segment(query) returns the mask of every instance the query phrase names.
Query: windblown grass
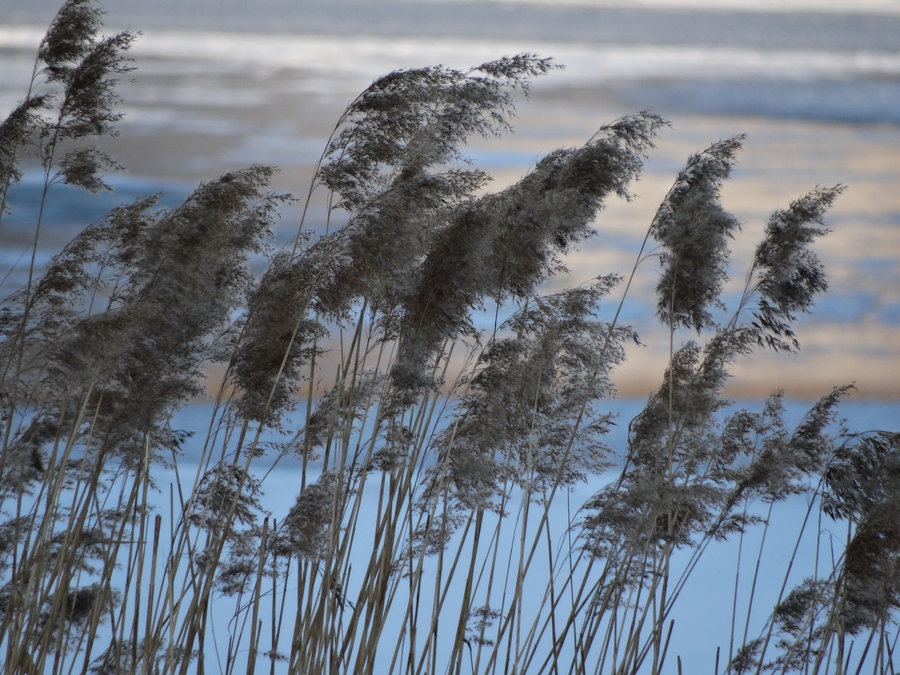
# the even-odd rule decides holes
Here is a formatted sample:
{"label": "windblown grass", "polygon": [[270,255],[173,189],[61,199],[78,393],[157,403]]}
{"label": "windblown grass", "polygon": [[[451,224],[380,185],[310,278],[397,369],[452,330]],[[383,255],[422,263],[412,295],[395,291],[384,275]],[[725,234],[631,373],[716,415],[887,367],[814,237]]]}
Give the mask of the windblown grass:
{"label": "windblown grass", "polygon": [[[786,425],[782,397],[776,391],[757,412],[737,409],[722,397],[731,364],[756,349],[797,350],[794,321],[828,286],[812,246],[841,187],[817,188],[772,215],[764,229],[736,307],[723,302],[731,236],[741,225],[718,198],[744,138],[721,140],[689,158],[647,229],[644,246],[624,278],[614,272],[555,295],[542,294],[542,283],[563,269],[565,254],[591,234],[607,199],[626,198],[665,120],[643,112],[603,126],[582,146],[551,151],[520,182],[487,193],[488,176],[464,160],[467,139],[508,132],[515,96],[555,67],[549,60],[523,53],[462,71],[437,66],[390,73],[359,94],[338,120],[303,199],[270,193],[271,167],[251,166],[202,185],[175,209],[159,210],[151,196],[121,207],[86,228],[42,270],[34,264],[43,218],[36,221],[27,285],[5,301],[0,318],[0,498],[0,647],[6,672],[298,672],[658,673],[682,670],[669,648],[684,588],[704,554],[720,542],[767,532],[774,504],[803,496],[809,506],[794,551],[759,550],[759,557],[784,555],[788,570],[811,527],[817,562],[811,576],[790,587],[787,574],[764,622],[755,622],[758,574],[736,566],[732,611],[708,621],[731,626],[714,672],[894,673],[900,584],[900,434],[884,432],[853,433],[834,423],[848,385],[826,392],[794,429]],[[97,192],[114,162],[91,144],[115,129],[115,78],[129,69],[125,53],[135,35],[100,36],[101,12],[88,0],[68,0],[41,43],[27,96],[0,127],[1,219],[25,160],[43,168],[42,208],[59,181]],[[659,388],[628,426],[627,447],[607,447],[614,370],[638,335],[618,321],[635,273],[658,264],[657,311],[672,348]],[[173,413],[202,392],[202,367],[222,363],[226,374],[203,438],[172,428]],[[280,461],[296,472],[295,489],[273,513],[262,509],[271,467]],[[301,212],[294,245],[273,252],[268,237],[286,208]],[[312,231],[304,215],[316,199],[330,206],[326,231]],[[569,511],[571,489],[596,485],[589,501]],[[268,255],[268,269],[257,279],[247,260]],[[200,457],[195,475],[185,475],[184,449]],[[496,317],[490,330],[478,328],[478,312]],[[167,472],[178,477],[168,491],[157,481]]]}

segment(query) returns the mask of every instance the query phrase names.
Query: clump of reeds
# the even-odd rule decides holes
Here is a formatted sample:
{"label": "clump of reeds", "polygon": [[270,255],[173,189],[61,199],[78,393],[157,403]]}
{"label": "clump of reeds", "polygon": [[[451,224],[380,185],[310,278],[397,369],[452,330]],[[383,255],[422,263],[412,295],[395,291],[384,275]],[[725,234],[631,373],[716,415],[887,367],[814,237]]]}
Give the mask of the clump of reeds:
{"label": "clump of reeds", "polygon": [[[744,570],[736,569],[732,615],[730,644],[720,646],[716,672],[893,672],[899,587],[900,436],[888,432],[854,434],[834,424],[845,385],[825,394],[794,429],[786,425],[783,396],[776,391],[758,411],[734,409],[722,394],[733,362],[756,349],[797,350],[794,322],[826,288],[824,270],[811,247],[841,186],[815,189],[769,219],[736,307],[724,303],[730,239],[741,224],[719,199],[744,137],[723,140],[690,157],[655,215],[627,282],[613,271],[575,288],[546,295],[541,284],[564,268],[565,253],[590,235],[608,198],[626,197],[665,121],[643,112],[603,126],[583,146],[552,151],[517,183],[486,193],[489,176],[463,161],[466,140],[509,131],[515,95],[554,67],[549,60],[523,53],[462,71],[439,67],[394,72],[378,80],[347,106],[316,168],[294,244],[281,252],[267,248],[279,211],[296,203],[267,189],[273,169],[253,165],[202,185],[175,209],[158,210],[153,196],[122,206],[86,228],[42,270],[35,263],[43,216],[36,221],[27,285],[5,301],[0,316],[0,577],[0,647],[6,672],[344,672],[673,672],[681,663],[669,650],[684,586],[702,557],[719,543],[766,529],[774,504],[805,496],[809,523],[827,517],[846,531],[817,568],[790,591],[787,574],[775,599],[737,593]],[[2,213],[29,157],[43,168],[42,205],[60,181],[96,192],[114,162],[89,143],[114,131],[117,75],[125,72],[132,33],[100,37],[101,12],[88,0],[68,0],[41,43],[28,95],[0,126]],[[659,388],[629,425],[627,447],[607,447],[614,370],[638,335],[618,321],[635,273],[658,260],[657,311],[673,348]],[[173,412],[203,393],[202,368],[217,361],[226,371],[205,435],[172,429]],[[261,506],[279,462],[296,485],[271,514]],[[330,209],[321,231],[304,222],[307,207],[321,197]],[[586,481],[597,486],[588,502],[570,511],[569,489]],[[248,258],[263,253],[271,263],[257,279]],[[751,608],[769,601],[768,621],[753,622]],[[498,317],[486,331],[474,317],[484,309]]]}

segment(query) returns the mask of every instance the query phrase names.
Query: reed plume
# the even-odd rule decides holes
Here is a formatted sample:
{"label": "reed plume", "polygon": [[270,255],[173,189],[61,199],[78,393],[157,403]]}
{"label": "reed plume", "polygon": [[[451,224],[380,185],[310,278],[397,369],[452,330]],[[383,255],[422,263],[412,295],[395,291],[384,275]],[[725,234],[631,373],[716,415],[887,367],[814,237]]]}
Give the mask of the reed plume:
{"label": "reed plume", "polygon": [[[490,176],[465,157],[465,143],[511,132],[517,97],[557,65],[528,52],[461,70],[438,66],[391,72],[361,92],[339,117],[303,199],[271,192],[274,168],[253,165],[202,184],[174,208],[161,209],[159,195],[141,197],[84,226],[44,267],[37,263],[45,207],[62,181],[89,193],[110,190],[105,174],[119,166],[94,144],[120,121],[116,80],[131,70],[126,54],[136,34],[101,35],[102,13],[91,0],[67,0],[40,44],[26,95],[0,126],[0,220],[18,217],[7,208],[29,158],[41,167],[41,193],[27,282],[0,307],[0,644],[5,672],[330,672],[682,672],[674,641],[700,560],[738,552],[730,614],[728,645],[718,645],[716,672],[893,672],[898,601],[898,433],[850,431],[839,418],[852,385],[835,386],[793,423],[782,391],[743,409],[725,397],[735,364],[757,349],[799,350],[797,320],[828,287],[814,244],[827,231],[825,215],[844,187],[816,188],[768,218],[736,301],[727,294],[732,236],[755,227],[728,211],[721,192],[746,138],[723,139],[690,156],[655,213],[629,278],[605,269],[580,286],[549,292],[545,284],[565,270],[566,256],[602,228],[603,208],[615,198],[628,200],[666,120],[646,111],[603,125],[581,146],[552,150],[516,183],[490,191]],[[642,341],[620,318],[648,261],[657,262],[655,306],[671,350],[658,387],[630,422],[614,415],[615,370]],[[804,511],[793,552],[758,545],[756,569],[747,573],[745,551],[774,528],[781,507]],[[213,399],[201,433],[177,429],[176,412],[204,398]],[[276,251],[272,235],[283,214],[297,211],[300,224],[291,244]],[[758,569],[784,553],[788,574],[765,585]],[[801,547],[813,547],[816,564],[799,574]],[[212,364],[226,373],[217,387],[203,377]],[[610,439],[615,425],[628,426],[623,446]],[[325,205],[325,223],[310,222],[316,204]]]}

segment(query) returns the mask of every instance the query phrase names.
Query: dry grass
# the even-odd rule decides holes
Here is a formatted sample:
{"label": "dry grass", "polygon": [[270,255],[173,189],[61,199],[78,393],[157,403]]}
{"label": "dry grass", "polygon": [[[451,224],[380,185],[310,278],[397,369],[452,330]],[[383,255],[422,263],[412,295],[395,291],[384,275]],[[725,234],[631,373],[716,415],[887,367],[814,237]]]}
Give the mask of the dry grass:
{"label": "dry grass", "polygon": [[[36,221],[28,284],[4,303],[0,320],[0,497],[0,646],[5,672],[295,672],[662,673],[682,670],[668,648],[686,583],[715,542],[730,540],[741,550],[760,532],[756,572],[736,563],[731,612],[708,621],[730,626],[730,644],[720,646],[715,672],[893,673],[900,591],[897,470],[900,436],[888,432],[852,433],[833,423],[848,386],[826,393],[794,429],[785,424],[782,397],[774,393],[757,412],[736,409],[721,396],[730,365],[754,349],[799,349],[792,323],[827,286],[812,246],[841,187],[815,189],[770,217],[735,308],[720,299],[729,270],[729,235],[740,225],[718,199],[743,138],[721,141],[689,158],[647,230],[645,244],[630,269],[548,296],[540,285],[563,267],[566,252],[590,235],[607,199],[625,197],[665,121],[644,112],[602,127],[581,147],[553,150],[520,181],[499,192],[482,194],[487,176],[463,160],[466,139],[507,132],[515,95],[554,66],[527,53],[461,71],[437,67],[390,73],[361,93],[338,120],[306,195],[297,201],[267,191],[272,168],[253,166],[202,185],[179,207],[163,212],[150,197],[117,209],[86,228],[41,271],[34,264],[43,218]],[[90,142],[115,130],[115,76],[124,72],[131,33],[99,37],[101,13],[89,1],[69,0],[39,47],[31,89],[0,128],[2,205],[20,180],[19,163],[35,157],[44,170],[43,206],[58,182],[103,191],[102,173],[115,165]],[[672,349],[659,389],[629,424],[627,447],[606,447],[613,370],[636,335],[618,319],[635,273],[659,264],[658,313]],[[812,535],[814,574],[794,587],[787,573],[766,621],[757,622],[759,561],[781,555],[788,570]],[[226,374],[205,434],[195,438],[171,427],[173,413],[201,391],[201,367],[219,363]],[[801,494],[809,506],[792,552],[766,549],[767,511]],[[301,211],[301,227],[288,250],[269,251],[269,236],[283,208]],[[279,496],[280,512],[261,507],[279,461],[296,475],[296,494]],[[331,207],[325,232],[308,230],[304,214],[319,199]],[[247,257],[265,253],[271,262],[261,279],[250,274]],[[569,505],[573,486],[597,485],[586,504]],[[321,367],[324,345],[334,345],[336,369]],[[159,477],[176,475],[167,492]]]}

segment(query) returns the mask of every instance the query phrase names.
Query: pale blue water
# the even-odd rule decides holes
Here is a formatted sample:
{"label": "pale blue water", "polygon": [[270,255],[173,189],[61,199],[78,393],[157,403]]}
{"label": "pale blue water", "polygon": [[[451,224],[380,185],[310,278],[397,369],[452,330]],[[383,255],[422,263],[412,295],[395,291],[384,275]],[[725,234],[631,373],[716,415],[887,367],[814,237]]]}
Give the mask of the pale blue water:
{"label": "pale blue water", "polygon": [[[881,2],[879,11],[859,12],[861,4],[830,0],[810,4],[821,11],[791,11],[790,3],[747,1],[730,5],[744,11],[728,11],[709,3],[670,2],[668,7],[636,2],[513,2],[450,0],[256,0],[250,3],[239,0],[193,0],[188,4],[175,0],[158,0],[151,4],[120,0],[107,0],[101,5],[109,11],[109,23],[137,28],[322,35],[336,35],[351,40],[358,36],[425,37],[497,41],[523,38],[534,41],[589,44],[738,46],[759,49],[821,50],[854,53],[861,49],[888,53],[897,51],[900,8],[896,2]],[[59,0],[33,0],[9,4],[0,11],[0,17],[11,24],[46,23],[60,5]]]}
{"label": "pale blue water", "polygon": [[[760,634],[784,584],[788,591],[808,576],[827,573],[831,554],[843,550],[843,525],[819,518],[817,505],[811,507],[808,495],[797,495],[775,505],[770,513],[765,504],[755,503],[749,511],[769,520],[770,528],[750,527],[743,538],[731,537],[726,542],[712,542],[688,577],[670,618],[674,623],[666,672],[675,672],[675,657],[680,658],[684,673],[713,673],[718,650],[722,673],[732,636],[730,624],[736,584],[738,589],[735,647],[741,644],[745,623],[750,640]],[[581,519],[580,507],[603,486],[617,479],[617,468],[575,486],[569,494],[559,494],[548,513],[552,544],[566,551],[579,531],[567,529]],[[276,520],[284,519],[300,486],[300,461],[296,458],[280,461],[273,471],[268,457],[258,460],[256,475],[263,479],[262,507]],[[368,534],[376,528],[369,519],[378,509],[377,482],[357,497],[362,501],[361,520],[355,531],[354,549],[361,552],[353,561],[349,591],[352,597],[371,548]],[[179,426],[198,430],[198,441],[186,443],[186,453],[180,466],[182,486],[189,487],[196,471],[197,453],[191,449],[203,437],[211,410],[210,406],[191,406],[173,420]],[[877,427],[900,431],[900,420],[890,417],[890,405],[848,403],[840,410],[860,431]],[[645,400],[623,399],[604,403],[619,414],[619,423],[604,440],[616,452],[623,452],[627,441],[627,422],[642,409]],[[544,555],[537,556],[530,570],[523,604],[525,616],[537,611],[551,573]],[[514,547],[518,537],[519,500],[515,495],[508,505],[509,514],[500,530],[501,547]],[[785,401],[785,422],[789,430],[799,423],[811,405],[810,401]],[[692,562],[689,547],[675,554],[672,563],[672,588]],[[386,636],[400,633],[405,599],[400,595],[396,602],[399,611],[388,620]],[[171,472],[159,472],[159,485],[166,494],[168,482],[178,483]],[[463,592],[461,580],[451,590],[449,615],[454,617],[455,598]],[[227,631],[229,612],[211,618],[219,631]],[[389,650],[377,656],[377,672],[388,672]],[[755,412],[760,410],[759,401],[737,401],[735,405]],[[307,480],[315,480],[322,468],[315,460],[308,468]],[[425,577],[437,574],[434,558],[425,561]],[[447,640],[439,641],[439,660],[446,657]],[[485,529],[492,528],[493,515],[487,514]],[[427,616],[428,599],[423,599],[422,616]],[[161,513],[167,521],[167,505],[160,504]],[[568,613],[564,598],[559,612]],[[263,440],[276,440],[276,435],[267,435]],[[563,664],[570,653],[564,650]],[[540,672],[535,664],[530,672]],[[452,619],[447,630],[453,630]]]}
{"label": "pale blue water", "polygon": [[[779,11],[783,3],[745,3],[744,7],[764,8],[768,11],[700,10],[688,3],[670,3],[671,7],[643,7],[582,3],[370,0],[263,0],[251,3],[215,1],[134,3],[127,0],[107,0],[109,26],[139,29],[147,34],[135,51],[158,49],[151,44],[158,36],[177,34],[177,43],[166,42],[169,55],[214,56],[237,60],[241,40],[290,41],[296,51],[306,37],[339,45],[341,66],[364,72],[391,61],[390,47],[408,42],[416,59],[427,59],[427,43],[445,45],[445,54],[469,60],[474,48],[520,46],[559,57],[578,80],[620,83],[631,90],[629,81],[650,84],[647,102],[678,103],[698,112],[757,114],[815,119],[897,123],[900,76],[900,14],[897,3],[881,2],[881,12],[858,12],[839,2],[817,3],[824,11]],[[36,0],[0,8],[0,50],[22,45],[8,35],[11,30],[26,26],[39,29],[47,24],[59,3],[54,0]],[[258,50],[249,58],[272,64],[292,64],[298,68],[335,67],[330,53],[291,54],[282,49]],[[371,58],[365,47],[373,41],[386,40],[384,60]],[[625,61],[604,64],[601,58],[610,51],[627,55]],[[583,62],[573,63],[562,55],[582,48]],[[684,89],[667,89],[666,78],[690,85]],[[13,83],[4,83],[2,90],[6,96]],[[408,54],[395,65],[409,65]],[[724,86],[711,90],[704,85]]]}

